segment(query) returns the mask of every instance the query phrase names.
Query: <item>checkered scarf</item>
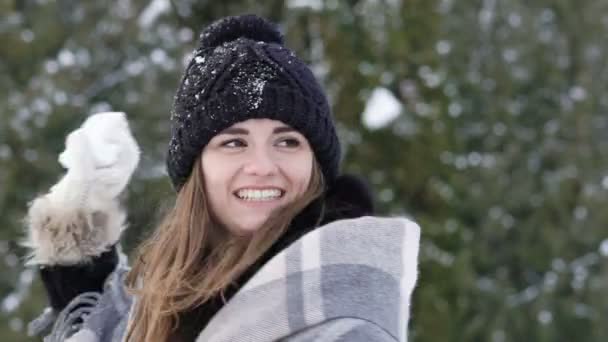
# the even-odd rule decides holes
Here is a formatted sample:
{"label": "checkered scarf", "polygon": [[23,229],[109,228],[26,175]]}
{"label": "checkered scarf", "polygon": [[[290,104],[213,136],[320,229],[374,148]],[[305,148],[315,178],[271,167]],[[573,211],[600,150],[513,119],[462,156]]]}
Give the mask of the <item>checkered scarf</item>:
{"label": "checkered scarf", "polygon": [[[197,338],[196,342],[253,342],[286,341],[293,342],[316,341],[406,341],[410,299],[416,282],[420,229],[415,223],[403,218],[368,217],[340,220],[321,227],[305,235],[273,258],[256,273],[213,318]],[[132,301],[124,296],[124,290],[116,274],[110,278],[109,285],[79,331],[67,341],[73,342],[110,342],[123,340]]]}

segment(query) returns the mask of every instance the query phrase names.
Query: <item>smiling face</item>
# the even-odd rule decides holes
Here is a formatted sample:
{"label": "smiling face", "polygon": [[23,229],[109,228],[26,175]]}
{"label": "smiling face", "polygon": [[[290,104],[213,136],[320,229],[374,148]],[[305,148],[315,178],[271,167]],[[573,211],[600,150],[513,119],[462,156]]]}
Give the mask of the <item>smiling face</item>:
{"label": "smiling face", "polygon": [[212,211],[217,219],[232,232],[239,235],[247,235],[259,229],[273,210],[291,202],[305,192],[310,182],[313,163],[313,153],[307,140],[303,135],[279,121],[267,119],[252,119],[235,124],[219,133],[207,144],[202,153],[202,164],[206,193]]}

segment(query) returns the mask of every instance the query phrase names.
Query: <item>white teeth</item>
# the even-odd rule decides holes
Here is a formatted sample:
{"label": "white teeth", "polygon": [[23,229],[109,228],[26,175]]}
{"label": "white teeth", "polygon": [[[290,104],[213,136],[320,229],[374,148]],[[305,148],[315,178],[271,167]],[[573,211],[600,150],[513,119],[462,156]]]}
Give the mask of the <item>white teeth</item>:
{"label": "white teeth", "polygon": [[260,200],[258,201],[270,200],[278,198],[282,196],[281,190],[275,189],[256,190],[250,189],[243,189],[238,191],[237,196],[242,199],[249,200]]}

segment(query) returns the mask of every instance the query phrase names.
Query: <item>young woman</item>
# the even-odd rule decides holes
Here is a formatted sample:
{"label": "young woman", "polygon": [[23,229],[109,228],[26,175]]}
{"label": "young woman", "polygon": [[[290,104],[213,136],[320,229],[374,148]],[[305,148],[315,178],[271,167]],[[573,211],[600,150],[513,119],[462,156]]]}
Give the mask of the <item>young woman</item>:
{"label": "young woman", "polygon": [[152,234],[140,247],[130,269],[117,249],[125,218],[116,198],[126,186],[138,162],[139,150],[122,112],[93,115],[66,139],[66,149],[58,159],[68,170],[59,183],[31,203],[28,214],[28,244],[32,250],[31,263],[38,265],[52,308],[30,327],[34,333],[43,329],[46,322],[56,321],[47,340],[95,341],[406,341],[410,297],[415,285],[419,236],[419,226],[404,218],[373,218],[373,204],[366,186],[354,176],[339,175],[340,147],[325,94],[305,64],[283,45],[282,37],[272,24],[254,15],[222,18],[204,30],[176,94],[171,117],[172,133],[167,158],[167,170],[177,194],[175,204]]}

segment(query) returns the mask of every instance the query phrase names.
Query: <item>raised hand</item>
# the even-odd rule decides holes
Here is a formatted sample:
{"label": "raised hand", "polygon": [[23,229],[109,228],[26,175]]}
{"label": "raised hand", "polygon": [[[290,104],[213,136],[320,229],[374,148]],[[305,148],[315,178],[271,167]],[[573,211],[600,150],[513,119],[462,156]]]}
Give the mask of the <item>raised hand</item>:
{"label": "raised hand", "polygon": [[125,114],[120,112],[107,112],[93,115],[86,120],[83,125],[69,134],[66,139],[65,149],[58,157],[59,163],[68,170],[58,183],[51,187],[50,192],[35,199],[31,204],[27,215],[28,235],[25,245],[32,249],[31,264],[73,264],[82,262],[99,255],[116,243],[125,227],[125,213],[120,207],[118,197],[126,187],[139,161],[140,150],[130,131]]}

